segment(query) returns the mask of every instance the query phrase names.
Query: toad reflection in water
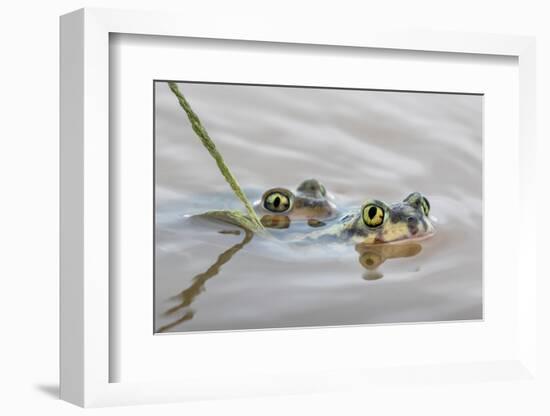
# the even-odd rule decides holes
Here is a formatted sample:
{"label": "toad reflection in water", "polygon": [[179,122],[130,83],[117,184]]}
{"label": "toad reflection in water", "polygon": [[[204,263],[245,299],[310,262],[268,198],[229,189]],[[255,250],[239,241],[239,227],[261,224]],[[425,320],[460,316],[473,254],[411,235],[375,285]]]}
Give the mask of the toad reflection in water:
{"label": "toad reflection in water", "polygon": [[359,262],[366,270],[362,277],[366,280],[376,280],[382,278],[383,274],[378,270],[379,266],[389,259],[403,258],[415,256],[422,251],[422,246],[417,242],[405,242],[403,243],[373,245],[360,243],[355,246],[356,251],[359,253]]}

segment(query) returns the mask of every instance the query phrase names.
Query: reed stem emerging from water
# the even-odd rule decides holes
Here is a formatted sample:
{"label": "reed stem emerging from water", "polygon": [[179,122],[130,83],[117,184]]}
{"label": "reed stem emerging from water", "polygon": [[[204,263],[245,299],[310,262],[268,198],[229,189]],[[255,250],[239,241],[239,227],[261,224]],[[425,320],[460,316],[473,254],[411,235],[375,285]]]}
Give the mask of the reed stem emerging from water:
{"label": "reed stem emerging from water", "polygon": [[181,92],[175,82],[168,82],[169,87],[177,98],[180,105],[186,113],[193,130],[200,139],[203,145],[215,160],[220,171],[237,197],[243,202],[248,213],[249,221],[243,221],[248,229],[250,228],[250,222],[255,227],[251,230],[263,232],[265,229],[256,214],[250,202],[242,190],[235,177],[225,163],[222,156],[217,149],[214,143],[203,126],[199,118]]}

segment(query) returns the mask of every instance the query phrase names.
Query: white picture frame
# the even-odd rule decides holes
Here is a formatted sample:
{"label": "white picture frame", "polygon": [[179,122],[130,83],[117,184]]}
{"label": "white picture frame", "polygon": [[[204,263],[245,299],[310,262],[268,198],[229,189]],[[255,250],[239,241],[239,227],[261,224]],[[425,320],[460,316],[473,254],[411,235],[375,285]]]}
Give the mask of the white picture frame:
{"label": "white picture frame", "polygon": [[[494,361],[448,362],[426,365],[420,359],[413,367],[387,367],[362,369],[332,368],[330,376],[322,377],[315,371],[297,374],[290,368],[281,368],[280,373],[243,381],[223,369],[215,379],[197,376],[177,381],[161,380],[142,382],[112,382],[111,368],[120,357],[110,347],[113,334],[110,325],[111,313],[116,307],[110,294],[113,290],[109,278],[115,260],[110,257],[109,246],[114,218],[110,218],[110,173],[116,169],[110,153],[109,106],[109,68],[110,34],[127,34],[311,45],[419,51],[460,54],[504,55],[518,58],[519,72],[519,120],[518,195],[524,203],[517,208],[524,210],[534,201],[535,85],[535,43],[533,38],[517,36],[455,33],[405,32],[367,30],[333,33],[317,30],[308,31],[282,30],[276,23],[260,22],[236,29],[229,21],[206,27],[192,16],[174,14],[100,9],[83,9],[61,17],[61,314],[61,390],[61,398],[81,406],[97,406],[178,401],[196,398],[248,396],[258,394],[319,392],[384,382],[409,382],[413,380],[457,380],[477,382],[486,378],[521,380],[536,376],[536,310],[535,295],[537,272],[535,267],[536,237],[535,216],[521,215],[522,229],[518,251],[518,270],[522,270],[522,280],[518,280],[516,350]],[[331,329],[325,329],[323,337],[340,336]],[[306,342],[302,333],[294,333],[302,342]]]}

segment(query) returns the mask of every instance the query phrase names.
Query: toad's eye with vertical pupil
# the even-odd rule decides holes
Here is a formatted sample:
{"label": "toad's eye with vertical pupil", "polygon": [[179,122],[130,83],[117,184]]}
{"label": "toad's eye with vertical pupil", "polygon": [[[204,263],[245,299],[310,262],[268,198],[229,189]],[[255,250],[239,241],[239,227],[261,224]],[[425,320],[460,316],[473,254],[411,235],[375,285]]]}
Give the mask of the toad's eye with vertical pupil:
{"label": "toad's eye with vertical pupil", "polygon": [[268,210],[272,212],[280,213],[288,211],[291,207],[292,201],[291,197],[282,192],[278,191],[274,191],[267,194],[264,198],[264,207]]}
{"label": "toad's eye with vertical pupil", "polygon": [[430,204],[428,200],[424,197],[422,197],[421,200],[421,207],[424,214],[424,215],[428,216],[430,211]]}
{"label": "toad's eye with vertical pupil", "polygon": [[367,226],[372,228],[377,227],[383,223],[385,215],[385,211],[381,206],[373,204],[368,204],[363,208],[362,217],[364,222]]}

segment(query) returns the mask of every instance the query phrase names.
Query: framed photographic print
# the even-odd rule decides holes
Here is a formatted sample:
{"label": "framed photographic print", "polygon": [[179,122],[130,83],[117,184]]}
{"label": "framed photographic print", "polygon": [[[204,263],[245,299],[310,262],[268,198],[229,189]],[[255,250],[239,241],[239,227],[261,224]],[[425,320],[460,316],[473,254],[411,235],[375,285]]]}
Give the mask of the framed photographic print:
{"label": "framed photographic print", "polygon": [[[533,132],[530,118],[534,112],[534,41],[530,38],[468,34],[385,33],[373,31],[352,35],[312,31],[305,39],[299,31],[254,26],[234,35],[229,24],[206,29],[189,17],[169,14],[86,9],[61,17],[61,247],[61,396],[81,406],[145,403],[268,394],[332,391],[391,382],[517,380],[529,378],[534,370],[535,269],[532,260],[535,228],[526,203],[535,197],[528,183],[533,174]],[[511,220],[525,232],[515,234],[512,245],[501,225]]]}

